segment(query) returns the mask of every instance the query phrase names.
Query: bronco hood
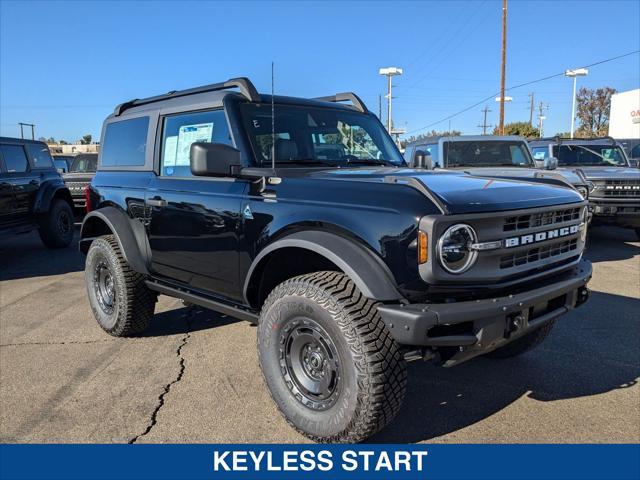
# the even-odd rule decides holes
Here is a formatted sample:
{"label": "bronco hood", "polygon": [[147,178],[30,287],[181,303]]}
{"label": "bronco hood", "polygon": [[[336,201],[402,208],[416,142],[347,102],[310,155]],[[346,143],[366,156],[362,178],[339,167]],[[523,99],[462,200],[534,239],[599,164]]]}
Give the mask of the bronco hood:
{"label": "bronco hood", "polygon": [[446,213],[455,214],[500,211],[549,206],[581,202],[583,198],[571,188],[546,184],[515,180],[481,177],[460,172],[432,171],[393,168],[367,169],[343,169],[323,170],[310,175],[315,178],[324,178],[332,180],[378,182],[406,185],[417,189],[428,196],[433,196],[437,202],[441,204]]}
{"label": "bronco hood", "polygon": [[626,167],[601,167],[596,166],[592,167],[581,167],[574,169],[579,171],[589,180],[612,180],[619,179],[640,180],[640,170],[636,168]]}
{"label": "bronco hood", "polygon": [[531,168],[523,167],[481,167],[479,168],[461,168],[459,170],[474,176],[500,178],[504,179],[525,180],[540,182],[554,183],[558,185],[566,185],[567,183],[575,185],[582,185],[586,183],[579,174],[570,170],[543,170],[532,167]]}

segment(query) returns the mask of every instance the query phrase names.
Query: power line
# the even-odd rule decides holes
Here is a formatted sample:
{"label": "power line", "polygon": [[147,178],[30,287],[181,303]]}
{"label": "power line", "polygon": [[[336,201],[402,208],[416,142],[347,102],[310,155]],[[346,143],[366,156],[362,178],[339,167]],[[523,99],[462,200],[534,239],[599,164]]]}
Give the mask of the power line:
{"label": "power line", "polygon": [[[492,99],[496,96],[500,95],[499,91],[483,99],[476,103],[442,119],[431,123],[423,127],[408,131],[407,134],[414,133],[431,127],[453,118],[474,108]],[[509,91],[526,86],[548,80],[560,76],[564,76],[565,71],[555,74],[546,76],[538,79],[526,82],[508,88],[504,91]],[[606,63],[636,54],[640,53],[640,49],[630,52],[586,65],[578,68],[588,68]]]}

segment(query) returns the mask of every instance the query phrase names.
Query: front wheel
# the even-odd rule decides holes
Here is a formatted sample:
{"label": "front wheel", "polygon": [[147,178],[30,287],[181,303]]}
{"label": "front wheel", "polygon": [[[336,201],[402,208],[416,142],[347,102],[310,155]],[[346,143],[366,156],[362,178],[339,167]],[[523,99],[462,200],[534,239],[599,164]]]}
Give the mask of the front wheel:
{"label": "front wheel", "polygon": [[394,418],[401,406],[406,390],[406,366],[399,346],[389,334],[377,311],[377,304],[363,295],[348,277],[339,272],[324,271],[296,277],[282,283],[271,292],[263,307],[257,332],[259,360],[264,377],[272,397],[286,420],[301,433],[315,441],[324,442],[355,442],[363,440],[381,429]]}

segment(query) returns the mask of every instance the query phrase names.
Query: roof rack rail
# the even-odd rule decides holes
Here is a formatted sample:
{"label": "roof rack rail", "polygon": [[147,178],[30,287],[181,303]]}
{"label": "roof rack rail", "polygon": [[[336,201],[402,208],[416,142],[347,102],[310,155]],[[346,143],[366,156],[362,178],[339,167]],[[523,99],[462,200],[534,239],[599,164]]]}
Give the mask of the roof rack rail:
{"label": "roof rack rail", "polygon": [[124,111],[133,107],[152,103],[167,99],[214,91],[224,90],[230,88],[239,88],[241,93],[250,100],[256,102],[260,100],[260,96],[252,82],[247,77],[240,77],[227,80],[228,81],[177,91],[171,91],[165,94],[155,96],[142,99],[134,99],[123,103],[117,106],[114,111],[114,116],[120,116]]}
{"label": "roof rack rail", "polygon": [[354,107],[358,110],[364,113],[368,113],[369,111],[364,103],[355,93],[351,92],[343,92],[331,96],[317,97],[313,99],[315,100],[324,101],[338,103],[338,102],[351,101]]}

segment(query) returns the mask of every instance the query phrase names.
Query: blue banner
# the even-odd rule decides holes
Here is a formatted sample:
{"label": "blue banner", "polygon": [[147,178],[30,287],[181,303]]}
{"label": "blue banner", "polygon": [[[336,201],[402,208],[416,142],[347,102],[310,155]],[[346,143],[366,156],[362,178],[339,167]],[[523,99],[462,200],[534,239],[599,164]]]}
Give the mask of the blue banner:
{"label": "blue banner", "polygon": [[0,445],[0,476],[1,480],[18,479],[233,479],[297,480],[328,479],[334,480],[349,479],[490,479],[494,480],[539,479],[640,479],[640,446],[636,445],[332,445],[214,445]]}

